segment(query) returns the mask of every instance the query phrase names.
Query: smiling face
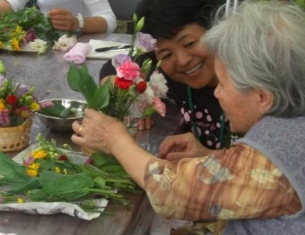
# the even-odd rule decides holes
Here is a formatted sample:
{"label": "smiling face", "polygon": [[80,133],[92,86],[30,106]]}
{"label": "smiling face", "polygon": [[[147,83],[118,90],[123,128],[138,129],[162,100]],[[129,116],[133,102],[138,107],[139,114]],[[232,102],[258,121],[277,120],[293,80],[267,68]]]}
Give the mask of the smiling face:
{"label": "smiling face", "polygon": [[217,84],[217,80],[214,71],[214,61],[213,56],[209,53],[205,47],[200,41],[201,37],[205,34],[206,30],[203,27],[196,24],[192,24],[184,27],[176,36],[171,39],[157,38],[157,45],[158,49],[156,52],[157,59],[162,60],[161,67],[162,69],[169,77],[178,82],[184,83],[193,88],[198,89],[207,86],[211,86],[215,87]]}
{"label": "smiling face", "polygon": [[218,98],[220,104],[225,113],[230,123],[230,128],[232,132],[241,133],[245,133],[262,118],[271,107],[273,102],[273,97],[270,92],[263,89],[253,89],[249,91],[245,92],[240,92],[236,87],[231,80],[223,63],[217,58],[215,58],[215,71],[217,75],[219,81],[217,86],[214,92],[215,97]]}

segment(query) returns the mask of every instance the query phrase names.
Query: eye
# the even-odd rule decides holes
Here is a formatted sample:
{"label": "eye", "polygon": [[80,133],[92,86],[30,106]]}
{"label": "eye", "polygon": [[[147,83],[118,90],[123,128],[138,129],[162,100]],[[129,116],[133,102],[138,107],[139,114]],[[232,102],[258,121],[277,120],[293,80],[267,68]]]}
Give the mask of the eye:
{"label": "eye", "polygon": [[189,48],[188,49],[192,48],[196,45],[196,41],[192,41],[190,42],[189,42],[185,44],[185,48]]}
{"label": "eye", "polygon": [[157,56],[158,61],[159,60],[165,61],[170,59],[172,55],[172,53],[163,53]]}

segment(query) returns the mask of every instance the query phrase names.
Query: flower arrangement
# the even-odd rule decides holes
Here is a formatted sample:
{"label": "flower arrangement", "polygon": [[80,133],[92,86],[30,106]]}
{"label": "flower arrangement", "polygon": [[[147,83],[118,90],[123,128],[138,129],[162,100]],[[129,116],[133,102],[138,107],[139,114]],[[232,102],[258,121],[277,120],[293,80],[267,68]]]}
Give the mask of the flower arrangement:
{"label": "flower arrangement", "polygon": [[135,29],[132,39],[132,46],[128,55],[124,54],[118,54],[112,59],[112,63],[116,70],[115,78],[109,79],[101,85],[96,85],[90,74],[85,64],[79,68],[72,63],[68,72],[68,83],[72,90],[82,93],[87,102],[89,108],[95,109],[121,120],[128,116],[132,116],[141,118],[149,116],[156,112],[164,117],[166,111],[165,106],[161,99],[165,97],[168,90],[164,76],[157,70],[161,62],[157,63],[156,70],[151,71],[152,63],[151,59],[145,59],[140,67],[135,61],[143,54],[152,51],[156,49],[156,40],[148,34],[144,34],[140,32],[144,24],[144,18],[138,20],[135,14],[133,18]]}
{"label": "flower arrangement", "polygon": [[38,144],[30,153],[29,156],[25,156],[22,165],[14,161],[0,152],[0,169],[1,173],[0,184],[0,203],[21,203],[42,201],[43,202],[77,202],[84,200],[80,205],[84,209],[96,210],[94,203],[86,203],[93,199],[100,197],[107,199],[113,199],[124,205],[128,205],[128,200],[124,198],[121,194],[117,192],[118,189],[135,192],[138,192],[135,183],[131,181],[121,166],[113,165],[112,158],[100,158],[94,165],[92,160],[86,162],[83,156],[79,157],[68,145],[64,145],[64,149],[58,148],[55,140],[47,141],[40,133],[36,137]]}
{"label": "flower arrangement", "polygon": [[10,12],[0,17],[0,49],[4,49],[18,51],[22,49],[30,49],[35,51],[39,54],[43,54],[48,46],[60,37],[60,32],[54,28],[48,17],[47,17],[42,13],[35,7],[25,8],[16,12]]}
{"label": "flower arrangement", "polygon": [[0,59],[0,127],[7,127],[18,126],[28,120],[33,113],[41,108],[34,94],[35,89],[34,87],[30,87],[26,85],[18,83],[15,84],[11,78],[7,79],[5,76],[5,67]]}

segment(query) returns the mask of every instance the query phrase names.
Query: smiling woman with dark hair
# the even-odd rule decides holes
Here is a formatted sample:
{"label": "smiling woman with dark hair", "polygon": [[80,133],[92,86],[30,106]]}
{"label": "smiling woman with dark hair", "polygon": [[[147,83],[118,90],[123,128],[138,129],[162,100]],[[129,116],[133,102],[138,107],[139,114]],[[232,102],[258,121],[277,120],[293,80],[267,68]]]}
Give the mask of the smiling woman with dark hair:
{"label": "smiling woman with dark hair", "polygon": [[[205,146],[211,149],[219,149],[230,144],[230,131],[225,117],[217,99],[215,98],[213,93],[217,83],[217,79],[214,72],[213,56],[206,50],[205,46],[200,43],[200,39],[211,26],[213,16],[219,6],[217,0],[144,0],[139,3],[136,11],[138,18],[145,17],[145,23],[142,32],[152,35],[157,41],[157,50],[145,56],[152,58],[155,64],[157,60],[162,60],[160,68],[161,72],[165,75],[169,91],[168,96],[175,101],[181,113],[181,132],[192,132],[201,142]],[[100,79],[115,74],[115,70],[111,67],[111,62],[109,62],[101,68]],[[150,128],[151,123],[149,118],[146,123],[140,122],[139,129]],[[224,140],[228,140],[226,144]]]}

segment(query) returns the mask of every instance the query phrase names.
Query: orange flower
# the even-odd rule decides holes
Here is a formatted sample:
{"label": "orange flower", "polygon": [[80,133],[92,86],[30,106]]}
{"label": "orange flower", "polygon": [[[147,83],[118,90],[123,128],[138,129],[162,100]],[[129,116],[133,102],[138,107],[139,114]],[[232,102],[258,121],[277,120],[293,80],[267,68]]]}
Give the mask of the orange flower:
{"label": "orange flower", "polygon": [[12,42],[12,49],[16,51],[20,51],[21,48],[20,47],[18,39],[14,38],[13,37],[11,44]]}

